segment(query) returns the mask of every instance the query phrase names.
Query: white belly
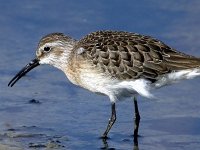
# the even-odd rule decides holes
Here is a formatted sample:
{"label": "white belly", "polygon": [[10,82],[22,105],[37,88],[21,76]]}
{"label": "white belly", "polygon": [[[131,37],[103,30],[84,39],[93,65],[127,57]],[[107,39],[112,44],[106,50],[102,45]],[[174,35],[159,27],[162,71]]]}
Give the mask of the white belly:
{"label": "white belly", "polygon": [[81,86],[93,92],[98,93],[100,93],[109,96],[110,100],[114,102],[122,99],[125,97],[131,97],[135,95],[140,94],[140,95],[149,98],[153,98],[154,96],[149,92],[153,89],[156,89],[161,87],[175,82],[184,79],[188,79],[193,78],[200,75],[200,73],[199,69],[187,69],[189,70],[184,70],[172,73],[167,74],[159,77],[157,82],[153,83],[145,79],[127,80],[120,80],[113,78],[109,77],[109,76],[102,73],[90,72],[91,71],[86,72],[82,72],[80,77],[81,81]]}

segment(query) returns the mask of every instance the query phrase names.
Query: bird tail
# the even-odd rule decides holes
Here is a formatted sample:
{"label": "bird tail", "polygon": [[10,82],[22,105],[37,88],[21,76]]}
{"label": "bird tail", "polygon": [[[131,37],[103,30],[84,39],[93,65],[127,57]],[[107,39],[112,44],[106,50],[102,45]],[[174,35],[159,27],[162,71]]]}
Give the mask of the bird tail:
{"label": "bird tail", "polygon": [[[196,68],[200,68],[200,58],[197,58],[193,56],[184,54],[185,53],[170,53],[170,57],[165,57],[165,62],[170,69],[171,70],[175,71],[189,69]],[[195,70],[196,71],[199,69]]]}
{"label": "bird tail", "polygon": [[170,51],[168,54],[168,56],[164,57],[164,62],[170,71],[171,72],[160,77],[160,79],[155,83],[155,87],[158,88],[163,87],[161,86],[167,85],[180,81],[180,80],[189,79],[196,78],[194,77],[200,76],[200,58],[199,58],[189,55],[183,53]]}

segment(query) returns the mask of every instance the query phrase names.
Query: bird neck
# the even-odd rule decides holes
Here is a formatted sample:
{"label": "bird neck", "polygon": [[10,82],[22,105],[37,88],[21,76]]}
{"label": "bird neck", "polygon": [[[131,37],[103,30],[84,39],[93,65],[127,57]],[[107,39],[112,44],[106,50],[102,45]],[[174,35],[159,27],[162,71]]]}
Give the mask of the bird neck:
{"label": "bird neck", "polygon": [[64,72],[66,72],[66,70],[71,62],[71,60],[73,56],[72,57],[73,53],[73,49],[76,43],[76,41],[75,40],[71,40],[71,41],[67,43],[63,46],[62,47],[61,46],[62,50],[61,49],[62,53],[58,55],[54,62],[53,66],[54,64],[54,68],[55,67],[63,71]]}

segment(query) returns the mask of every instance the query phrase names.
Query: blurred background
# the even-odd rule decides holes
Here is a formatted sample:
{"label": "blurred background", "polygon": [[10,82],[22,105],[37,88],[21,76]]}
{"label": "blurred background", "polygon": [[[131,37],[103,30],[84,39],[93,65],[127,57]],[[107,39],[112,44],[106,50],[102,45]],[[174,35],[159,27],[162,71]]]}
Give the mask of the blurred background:
{"label": "blurred background", "polygon": [[[134,111],[132,99],[117,103],[117,120],[109,135],[110,138],[105,145],[99,138],[105,129],[110,115],[110,103],[107,97],[100,96],[87,91],[75,86],[70,83],[62,72],[50,66],[40,66],[29,73],[23,78],[12,88],[7,87],[8,82],[22,67],[35,57],[35,52],[38,42],[42,36],[54,32],[61,32],[77,39],[79,39],[89,33],[98,30],[119,30],[139,33],[152,36],[162,41],[168,45],[180,51],[200,57],[200,33],[199,29],[200,25],[200,0],[170,0],[166,1],[148,0],[143,0],[139,1],[133,0],[93,0],[88,1],[74,0],[59,0],[39,1],[23,0],[19,1],[7,0],[5,1],[1,0],[0,7],[0,121],[0,149],[55,149],[90,149],[109,148],[125,150],[129,149],[133,149],[133,119]],[[173,86],[162,88],[154,94],[158,96],[158,100],[151,100],[140,97],[138,98],[141,117],[139,133],[139,149],[157,150],[164,149],[174,149],[178,150],[199,149],[200,145],[200,95],[199,91],[200,87],[200,79],[195,79],[177,84]]]}

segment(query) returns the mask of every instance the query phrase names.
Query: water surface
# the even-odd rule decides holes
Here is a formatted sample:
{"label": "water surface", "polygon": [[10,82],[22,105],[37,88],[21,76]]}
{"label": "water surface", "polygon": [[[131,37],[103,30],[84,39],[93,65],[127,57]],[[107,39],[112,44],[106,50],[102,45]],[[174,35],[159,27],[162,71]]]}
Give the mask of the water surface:
{"label": "water surface", "polygon": [[[9,80],[27,63],[34,58],[38,40],[45,34],[53,32],[62,32],[78,39],[90,32],[98,30],[120,30],[140,33],[152,36],[162,40],[167,44],[183,52],[198,56],[200,56],[200,34],[199,30],[200,24],[200,2],[197,0],[175,0],[162,1],[150,0],[136,1],[130,0],[118,1],[108,1],[104,0],[98,1],[84,1],[79,0],[67,1],[62,0],[58,1],[49,0],[48,2],[42,1],[16,1],[8,0],[0,4],[0,53],[0,137],[0,149],[54,149],[99,149],[104,148],[123,149],[125,150],[134,148],[133,137],[133,116],[134,112],[132,99],[117,103],[117,120],[109,135],[110,139],[105,144],[99,138],[106,126],[110,113],[110,103],[107,97],[100,96],[79,88],[70,83],[61,71],[49,66],[40,66],[19,81],[13,88],[7,87]],[[200,101],[199,99],[200,79],[188,80],[170,87],[166,87],[154,93],[158,96],[158,100],[149,100],[139,96],[139,106],[142,119],[139,131],[140,136],[138,140],[139,149],[150,150],[185,150],[190,149],[194,150],[200,148]]]}

